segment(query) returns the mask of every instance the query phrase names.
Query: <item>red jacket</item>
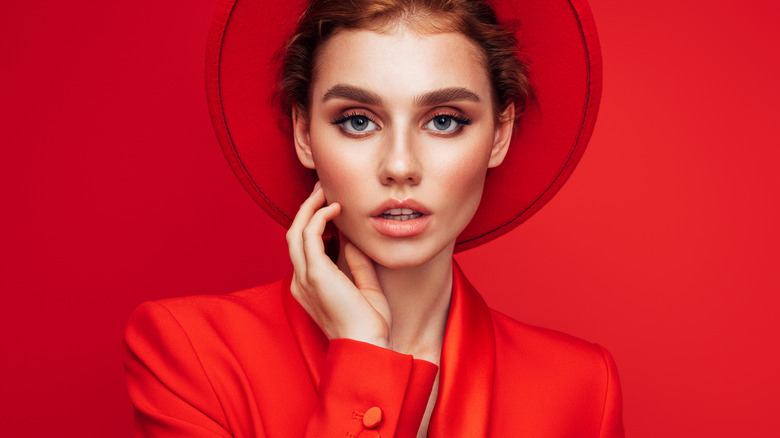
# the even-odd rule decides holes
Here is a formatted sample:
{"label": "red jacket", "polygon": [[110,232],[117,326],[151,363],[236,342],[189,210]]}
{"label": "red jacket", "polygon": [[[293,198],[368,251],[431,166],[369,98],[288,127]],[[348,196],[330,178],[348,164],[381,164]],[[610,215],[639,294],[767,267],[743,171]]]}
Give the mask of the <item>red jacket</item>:
{"label": "red jacket", "polygon": [[[135,437],[415,437],[438,369],[434,364],[365,343],[342,339],[329,341],[289,293],[289,279],[227,295],[185,297],[145,303],[133,313],[125,331],[125,361],[128,392],[135,408]],[[489,308],[455,264],[452,299],[443,344],[438,398],[429,427],[428,437],[623,437],[620,388],[614,362],[604,348],[557,332],[521,324]]]}

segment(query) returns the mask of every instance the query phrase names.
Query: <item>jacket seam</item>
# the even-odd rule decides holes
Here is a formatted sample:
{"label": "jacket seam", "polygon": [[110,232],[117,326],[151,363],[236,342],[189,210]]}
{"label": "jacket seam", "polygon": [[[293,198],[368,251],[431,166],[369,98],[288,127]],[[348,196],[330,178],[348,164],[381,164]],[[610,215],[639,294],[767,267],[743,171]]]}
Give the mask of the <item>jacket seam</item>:
{"label": "jacket seam", "polygon": [[[165,306],[164,304],[155,302],[153,303],[159,306],[166,311],[181,330],[185,337],[193,353],[198,361],[198,363],[215,397],[218,402],[226,422],[225,426],[227,426],[229,430],[226,431],[233,435],[228,421],[228,417],[223,405],[220,400],[213,383],[207,372],[199,355],[189,335],[183,326],[170,309]],[[215,422],[220,423],[212,418]]]}
{"label": "jacket seam", "polygon": [[607,404],[609,400],[610,387],[612,384],[612,376],[610,371],[609,360],[606,355],[606,350],[600,344],[595,344],[599,349],[601,353],[602,358],[605,369],[607,380],[607,382],[604,394],[604,401],[602,406],[602,410],[601,419],[598,436],[601,437],[604,429],[605,419],[607,412]]}

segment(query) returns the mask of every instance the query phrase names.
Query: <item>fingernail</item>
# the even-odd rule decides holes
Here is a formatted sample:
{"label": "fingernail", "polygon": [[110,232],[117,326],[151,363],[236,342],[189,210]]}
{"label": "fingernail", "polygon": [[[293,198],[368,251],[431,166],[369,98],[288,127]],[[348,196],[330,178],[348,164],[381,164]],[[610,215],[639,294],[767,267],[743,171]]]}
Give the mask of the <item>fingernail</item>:
{"label": "fingernail", "polygon": [[320,188],[320,183],[318,180],[315,184],[312,192],[318,191],[316,190]]}

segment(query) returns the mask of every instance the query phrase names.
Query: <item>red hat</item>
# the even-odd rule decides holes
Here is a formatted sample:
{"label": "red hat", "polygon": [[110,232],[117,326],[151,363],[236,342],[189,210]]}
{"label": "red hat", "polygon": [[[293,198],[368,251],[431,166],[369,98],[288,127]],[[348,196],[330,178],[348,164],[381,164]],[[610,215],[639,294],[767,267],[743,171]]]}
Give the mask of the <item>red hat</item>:
{"label": "red hat", "polygon": [[[602,83],[600,50],[593,18],[586,0],[494,0],[492,4],[500,22],[519,21],[517,37],[529,66],[529,77],[536,94],[536,103],[528,106],[519,122],[504,163],[489,171],[478,213],[457,239],[455,251],[471,248],[504,234],[527,219],[549,201],[568,178],[582,155],[593,130],[599,103]],[[279,128],[280,115],[278,107],[272,103],[279,67],[278,51],[293,33],[307,1],[222,0],[217,8],[208,41],[206,63],[206,86],[211,117],[219,141],[232,169],[255,201],[283,226],[289,227],[301,203],[308,197],[316,180],[316,174],[299,163],[291,136]]]}

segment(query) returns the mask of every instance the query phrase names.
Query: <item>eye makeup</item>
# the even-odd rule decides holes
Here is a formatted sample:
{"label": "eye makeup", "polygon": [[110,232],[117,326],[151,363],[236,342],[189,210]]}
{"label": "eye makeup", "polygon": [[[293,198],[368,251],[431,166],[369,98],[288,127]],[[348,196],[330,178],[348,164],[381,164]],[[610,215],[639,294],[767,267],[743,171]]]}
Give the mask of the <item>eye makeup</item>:
{"label": "eye makeup", "polygon": [[[441,135],[453,135],[459,133],[467,126],[472,124],[472,119],[455,110],[448,109],[444,110],[435,111],[427,117],[422,125],[422,129],[428,132]],[[341,113],[328,123],[332,125],[337,126],[345,133],[351,136],[360,136],[379,131],[381,127],[371,115],[367,111],[353,110],[349,110]],[[444,125],[441,129],[437,129],[437,121],[439,126]],[[449,129],[453,121],[455,126]]]}
{"label": "eye makeup", "polygon": [[341,114],[329,123],[332,125],[338,126],[344,134],[353,137],[358,137],[370,134],[382,130],[378,123],[370,116],[366,113],[353,110]]}
{"label": "eye makeup", "polygon": [[[434,134],[441,135],[455,135],[461,132],[464,128],[472,123],[472,119],[452,110],[435,112],[427,118],[426,122],[423,125],[423,129]],[[455,122],[455,126],[451,127],[453,122]],[[438,125],[443,125],[440,130]]]}
{"label": "eye makeup", "polygon": [[354,118],[361,117],[366,119],[369,121],[376,123],[376,122],[371,116],[364,112],[360,112],[355,110],[352,110],[347,112],[342,113],[335,118],[335,119],[330,122],[331,125],[340,125],[347,121],[348,121]]}

